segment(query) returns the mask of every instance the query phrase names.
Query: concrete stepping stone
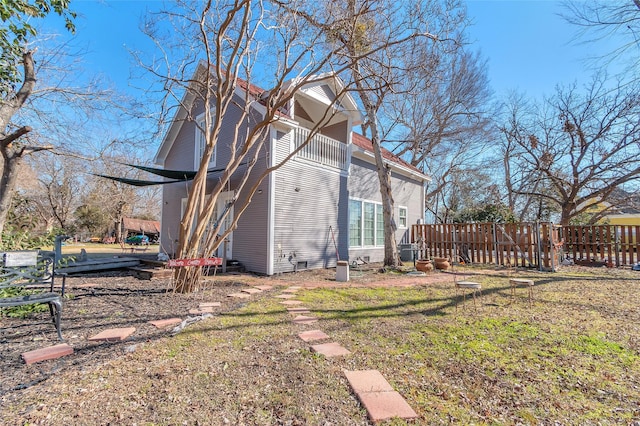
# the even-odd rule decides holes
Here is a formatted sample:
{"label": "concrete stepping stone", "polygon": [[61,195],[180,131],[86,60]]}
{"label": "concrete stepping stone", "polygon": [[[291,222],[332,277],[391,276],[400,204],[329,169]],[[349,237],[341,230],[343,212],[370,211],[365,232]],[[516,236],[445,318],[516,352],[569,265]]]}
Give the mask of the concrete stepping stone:
{"label": "concrete stepping stone", "polygon": [[293,319],[293,322],[297,324],[312,324],[318,321],[318,318],[309,316],[299,315]]}
{"label": "concrete stepping stone", "polygon": [[201,307],[197,308],[191,309],[187,312],[191,315],[199,315],[207,313],[212,313],[214,312],[214,308],[212,307]]}
{"label": "concrete stepping stone", "polygon": [[291,286],[293,287],[289,287],[283,290],[284,293],[295,293],[302,289],[302,287],[296,286]]}
{"label": "concrete stepping stone", "polygon": [[275,296],[276,298],[287,299],[291,299],[296,297],[295,295],[291,294],[280,294]]}
{"label": "concrete stepping stone", "polygon": [[287,311],[292,314],[305,314],[310,313],[310,310],[308,308],[300,306],[295,307],[287,308]]}
{"label": "concrete stepping stone", "polygon": [[395,391],[379,371],[375,370],[349,371],[343,370],[352,388],[367,411],[370,419],[375,423],[394,418],[409,419],[414,419],[419,417],[401,395]]}
{"label": "concrete stepping stone", "polygon": [[367,411],[372,422],[376,423],[395,418],[400,418],[405,420],[418,418],[417,413],[412,409],[401,395],[398,392],[392,391],[390,392],[369,392],[358,395],[361,402]]}
{"label": "concrete stepping stone", "polygon": [[109,329],[105,330],[98,334],[88,338],[89,341],[103,341],[112,342],[125,340],[128,337],[135,332],[136,328],[134,327],[130,327],[126,328],[119,328]]}
{"label": "concrete stepping stone", "polygon": [[310,330],[298,334],[298,337],[304,341],[307,342],[319,340],[324,340],[329,338],[329,336],[320,330]]}
{"label": "concrete stepping stone", "polygon": [[234,293],[227,295],[227,297],[240,298],[250,298],[251,296],[250,294],[246,293]]}
{"label": "concrete stepping stone", "polygon": [[172,318],[159,320],[149,321],[148,323],[154,326],[159,329],[163,328],[180,323],[183,321],[181,319],[176,317],[177,318]]}
{"label": "concrete stepping stone", "polygon": [[216,307],[221,307],[221,302],[205,302],[199,304],[199,308]]}
{"label": "concrete stepping stone", "polygon": [[246,293],[251,294],[262,293],[262,290],[252,287],[248,288],[245,288],[240,291]]}
{"label": "concrete stepping stone", "polygon": [[323,355],[326,357],[333,357],[340,356],[349,355],[351,352],[339,344],[335,342],[326,343],[310,346],[313,351]]}
{"label": "concrete stepping stone", "polygon": [[267,285],[258,285],[256,286],[252,286],[263,291],[267,291],[273,289],[273,286]]}
{"label": "concrete stepping stone", "polygon": [[378,370],[366,370],[352,371],[344,370],[345,375],[355,393],[357,394],[369,392],[377,392],[394,391],[393,387],[387,381]]}
{"label": "concrete stepping stone", "polygon": [[27,365],[47,360],[59,358],[68,355],[72,354],[74,351],[72,347],[65,343],[61,344],[48,347],[30,351],[22,353],[21,356],[23,360]]}
{"label": "concrete stepping stone", "polygon": [[304,302],[297,300],[285,300],[279,303],[286,305],[293,306],[302,304]]}

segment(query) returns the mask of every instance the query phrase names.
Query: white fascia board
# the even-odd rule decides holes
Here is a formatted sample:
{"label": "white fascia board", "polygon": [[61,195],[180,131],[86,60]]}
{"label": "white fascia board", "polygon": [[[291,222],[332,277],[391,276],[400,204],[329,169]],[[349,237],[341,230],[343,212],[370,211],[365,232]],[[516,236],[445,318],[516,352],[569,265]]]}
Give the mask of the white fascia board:
{"label": "white fascia board", "polygon": [[274,119],[270,124],[276,128],[284,131],[287,132],[292,129],[300,127],[300,125],[297,121],[289,119],[287,118],[279,117]]}
{"label": "white fascia board", "polygon": [[[400,174],[411,178],[424,183],[431,182],[432,178],[428,176],[410,169],[402,165],[388,160],[383,158],[384,163],[390,166],[392,170],[393,170]],[[357,158],[363,159],[369,163],[375,165],[376,163],[374,154],[370,152],[352,144],[353,148],[352,155]]]}
{"label": "white fascia board", "polygon": [[[320,102],[326,104],[325,100],[314,92],[309,92],[305,89],[323,84],[327,84],[332,88],[334,95],[341,91],[345,87],[341,79],[333,73],[329,72],[310,77],[311,81],[301,87],[298,91],[298,93]],[[342,112],[350,116],[352,120],[352,125],[359,125],[362,121],[362,115],[353,97],[348,93],[343,93],[340,97],[339,108],[334,104],[334,108],[338,111]]]}

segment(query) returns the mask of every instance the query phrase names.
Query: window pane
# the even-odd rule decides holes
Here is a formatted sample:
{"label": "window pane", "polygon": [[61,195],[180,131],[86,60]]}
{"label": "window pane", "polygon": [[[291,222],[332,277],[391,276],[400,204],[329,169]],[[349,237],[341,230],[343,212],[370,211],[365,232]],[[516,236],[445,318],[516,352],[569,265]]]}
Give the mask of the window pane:
{"label": "window pane", "polygon": [[[206,140],[205,133],[200,129],[204,129],[205,122],[202,120],[198,123],[200,127],[196,129],[196,169],[199,165],[201,159],[204,154],[206,144]],[[210,159],[210,165],[215,165],[216,161],[217,147],[216,147],[213,152]]]}
{"label": "window pane", "polygon": [[349,242],[350,246],[361,246],[361,234],[362,212],[362,205],[360,201],[350,200],[349,203]]}
{"label": "window pane", "polygon": [[364,245],[368,245],[371,246],[375,244],[375,238],[374,240],[375,230],[375,204],[371,203],[364,203],[364,220],[363,227],[364,241]]}
{"label": "window pane", "polygon": [[384,246],[384,229],[383,210],[382,205],[376,205],[376,245],[380,246]]}
{"label": "window pane", "polygon": [[406,228],[407,226],[407,209],[403,207],[400,207],[399,210],[399,226],[403,228]]}

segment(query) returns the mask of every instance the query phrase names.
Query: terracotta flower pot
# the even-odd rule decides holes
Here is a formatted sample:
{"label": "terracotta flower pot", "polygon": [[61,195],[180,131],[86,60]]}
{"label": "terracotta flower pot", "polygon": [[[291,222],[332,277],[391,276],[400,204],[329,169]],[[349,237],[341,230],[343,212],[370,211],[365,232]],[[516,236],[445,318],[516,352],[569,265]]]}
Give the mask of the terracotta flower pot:
{"label": "terracotta flower pot", "polygon": [[416,268],[418,271],[427,272],[431,272],[433,269],[433,265],[431,261],[427,260],[417,260],[416,263]]}
{"label": "terracotta flower pot", "polygon": [[449,269],[450,265],[447,258],[436,257],[435,259],[434,257],[435,268],[441,270],[445,270]]}

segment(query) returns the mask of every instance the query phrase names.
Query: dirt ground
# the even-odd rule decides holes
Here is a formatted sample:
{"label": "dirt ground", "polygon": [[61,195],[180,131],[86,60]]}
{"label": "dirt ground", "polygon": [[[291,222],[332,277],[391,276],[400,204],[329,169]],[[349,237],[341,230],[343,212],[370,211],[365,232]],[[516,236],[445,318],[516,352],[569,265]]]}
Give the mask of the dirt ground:
{"label": "dirt ground", "polygon": [[[442,314],[444,309],[452,313],[452,273],[434,272],[425,277],[379,271],[379,265],[367,265],[352,271],[349,283],[335,282],[335,269],[307,271],[272,277],[231,274],[208,280],[204,291],[185,295],[170,293],[170,279],[139,280],[124,271],[68,277],[62,320],[62,335],[75,351],[72,355],[31,365],[24,365],[19,354],[59,343],[47,311],[22,319],[0,317],[0,424],[81,425],[128,424],[255,424],[322,425],[371,424],[345,382],[341,371],[368,368],[385,369],[400,393],[422,409],[423,419],[436,418],[440,408],[475,421],[457,421],[451,417],[424,424],[633,424],[617,422],[619,412],[599,412],[608,422],[576,422],[574,414],[586,407],[575,401],[574,385],[561,385],[562,397],[553,405],[546,404],[552,388],[536,383],[530,396],[523,394],[520,382],[537,370],[540,357],[498,382],[484,372],[496,371],[493,361],[471,368],[466,360],[458,362],[446,356],[429,360],[429,367],[405,358],[406,352],[393,350],[409,329],[425,318],[465,334],[467,318]],[[455,270],[458,274],[483,276],[483,303],[481,319],[487,317],[487,324],[502,320],[508,310],[514,318],[546,321],[540,332],[545,335],[555,323],[570,321],[571,330],[606,330],[610,342],[622,342],[635,353],[638,347],[636,288],[638,276],[629,271],[574,267],[551,279],[541,272],[534,305],[512,301],[503,282],[513,271],[473,265]],[[292,337],[298,330],[275,297],[291,286],[312,287],[417,287],[407,291],[331,292],[336,299],[370,292],[368,303],[377,304],[381,293],[395,294],[403,303],[386,305],[384,314],[359,305],[365,299],[348,299],[364,316],[325,317],[324,328],[359,354],[345,359],[318,361],[306,343]],[[636,371],[602,371],[610,386],[603,391],[587,377],[577,382],[593,406],[605,397],[607,406],[638,414]],[[189,310],[206,301],[222,303],[214,312],[215,321],[199,321],[173,337],[172,328],[157,330],[148,321],[176,317],[185,319]],[[123,342],[93,343],[87,339],[105,329],[135,326],[136,332]],[[227,296],[257,284],[275,287],[244,300]],[[544,373],[533,377],[531,383],[542,382],[557,386],[569,379]],[[571,356],[555,360],[568,370],[582,358]],[[527,417],[522,408],[535,401],[536,417]],[[467,392],[475,392],[476,401],[467,400]],[[405,299],[406,293],[418,294],[417,299]],[[303,292],[302,298],[324,292]],[[481,402],[486,410],[478,414],[477,407]],[[372,336],[366,345],[361,343],[364,336]],[[469,309],[471,323],[477,313]],[[379,336],[396,336],[389,341]],[[413,343],[422,345],[419,335]],[[571,311],[571,319],[561,313]],[[421,395],[432,395],[427,402]]]}
{"label": "dirt ground", "polygon": [[[134,350],[138,344],[152,341],[170,335],[172,328],[158,329],[148,321],[178,317],[184,320],[189,310],[204,302],[222,302],[222,307],[216,308],[215,315],[235,310],[242,306],[246,301],[227,296],[249,286],[262,285],[282,286],[297,285],[308,287],[331,286],[369,286],[414,285],[416,280],[404,274],[378,273],[379,266],[368,265],[351,272],[351,280],[347,283],[336,283],[333,269],[300,272],[271,277],[261,277],[248,274],[236,274],[222,275],[207,280],[207,289],[193,294],[175,294],[170,291],[170,279],[139,280],[127,271],[120,271],[69,276],[66,282],[66,298],[63,305],[62,324],[62,333],[66,343],[73,347],[75,354],[50,361],[28,365],[23,364],[21,353],[50,346],[60,343],[48,312],[37,313],[25,318],[0,317],[0,369],[2,376],[0,383],[0,405],[19,397],[21,391],[43,382],[56,374],[73,372],[95,367]],[[136,327],[135,333],[124,341],[116,343],[92,342],[87,339],[106,329]],[[434,281],[451,279],[447,274],[431,274],[429,279]],[[252,295],[252,301],[266,295]]]}

